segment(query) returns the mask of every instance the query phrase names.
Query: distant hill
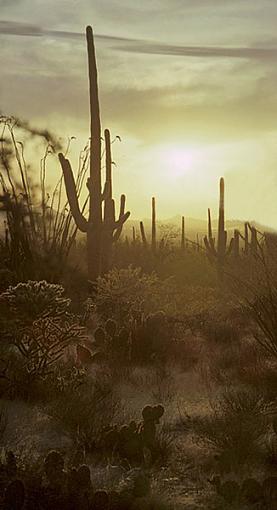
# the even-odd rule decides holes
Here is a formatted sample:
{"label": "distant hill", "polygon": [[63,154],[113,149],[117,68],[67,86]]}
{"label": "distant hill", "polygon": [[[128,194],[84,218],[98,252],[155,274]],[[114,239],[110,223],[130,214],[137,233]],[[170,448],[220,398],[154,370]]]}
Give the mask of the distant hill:
{"label": "distant hill", "polygon": [[[200,240],[207,232],[207,220],[187,217],[189,218],[185,218],[185,231],[186,237],[192,240],[195,240],[198,233]],[[170,218],[162,220],[157,220],[158,235],[162,226],[169,228],[171,227],[177,231],[181,231],[181,215],[177,215]],[[130,218],[125,225],[124,230],[124,235],[132,238],[132,227],[134,226],[136,230],[136,234],[140,236],[140,220]],[[244,222],[240,220],[226,220],[225,225],[228,232],[232,233],[234,229],[239,229],[243,234],[244,230]],[[250,221],[250,224],[255,226],[259,232],[276,232],[275,230],[260,224],[254,221]],[[3,235],[4,231],[5,212],[0,211],[0,235]],[[150,235],[151,229],[151,219],[146,217],[143,221],[146,233]],[[213,219],[212,224],[215,234],[217,230],[217,219]]]}
{"label": "distant hill", "polygon": [[[195,240],[198,233],[200,239],[204,237],[207,233],[207,220],[187,217],[189,218],[185,218],[185,233],[186,237],[192,240]],[[171,227],[177,231],[181,232],[181,215],[175,215],[177,216],[162,220],[157,220],[157,230],[163,226]],[[232,234],[235,229],[238,229],[243,235],[244,229],[244,221],[238,220],[226,220],[225,227],[228,233]],[[135,219],[130,218],[125,225],[124,232],[128,237],[132,236],[132,227],[134,226],[136,230],[136,234],[140,236],[140,221]],[[276,232],[275,230],[260,224],[254,221],[248,221],[251,225],[255,226],[258,231],[263,232]],[[146,234],[150,234],[151,230],[151,218],[146,218],[142,220],[145,228]],[[212,220],[212,226],[216,235],[218,223],[217,219]]]}

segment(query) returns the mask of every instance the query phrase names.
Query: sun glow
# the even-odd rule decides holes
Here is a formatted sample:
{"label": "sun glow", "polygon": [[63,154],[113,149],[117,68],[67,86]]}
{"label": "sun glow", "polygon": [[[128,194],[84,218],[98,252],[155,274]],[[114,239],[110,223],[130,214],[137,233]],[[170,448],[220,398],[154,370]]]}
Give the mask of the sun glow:
{"label": "sun glow", "polygon": [[197,148],[191,148],[183,146],[169,145],[161,148],[161,157],[163,165],[167,174],[169,178],[180,178],[192,173],[198,169],[201,161],[201,151]]}

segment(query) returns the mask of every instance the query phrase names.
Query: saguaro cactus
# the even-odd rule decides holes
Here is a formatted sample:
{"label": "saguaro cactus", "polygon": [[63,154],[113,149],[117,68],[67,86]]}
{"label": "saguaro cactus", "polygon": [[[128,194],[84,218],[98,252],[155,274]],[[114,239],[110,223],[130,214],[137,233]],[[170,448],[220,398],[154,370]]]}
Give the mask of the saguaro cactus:
{"label": "saguaro cactus", "polygon": [[[114,203],[112,196],[112,165],[110,145],[110,134],[108,130],[105,131],[106,163],[106,184],[102,194],[101,171],[101,129],[100,112],[98,92],[98,86],[97,69],[93,33],[92,29],[89,25],[86,30],[88,58],[89,82],[90,114],[90,174],[87,182],[87,186],[89,191],[89,214],[88,219],[85,218],[80,209],[73,172],[69,160],[65,158],[63,154],[59,153],[59,158],[63,172],[68,200],[71,211],[77,227],[81,231],[87,233],[88,269],[88,276],[91,281],[95,281],[102,271],[107,269],[112,242],[118,238],[121,232],[124,223],[130,215],[130,212],[125,213],[125,196],[122,194],[119,219],[115,222]],[[103,216],[103,201],[104,203],[104,219]]]}
{"label": "saguaro cactus", "polygon": [[181,223],[181,250],[184,251],[185,249],[185,220],[184,216],[182,216]]}
{"label": "saguaro cactus", "polygon": [[249,223],[245,222],[244,227],[244,251],[245,255],[248,255],[249,253],[249,241],[248,228],[248,224]]}
{"label": "saguaro cactus", "polygon": [[257,229],[253,226],[251,226],[251,242],[250,246],[251,252],[252,255],[256,255],[258,250],[258,244]]}
{"label": "saguaro cactus", "polygon": [[[157,249],[157,237],[156,216],[156,201],[155,197],[152,197],[152,201],[151,202],[152,206],[151,213],[151,226],[152,224],[151,233],[151,249],[154,254],[156,253]],[[140,221],[140,227],[141,239],[144,246],[146,249],[148,246],[148,242],[147,237],[145,231],[144,225],[142,221]]]}
{"label": "saguaro cactus", "polygon": [[238,258],[240,255],[240,233],[238,229],[235,229],[234,232],[233,250],[233,254],[235,258]]}
{"label": "saguaro cactus", "polygon": [[147,248],[148,244],[145,232],[143,221],[140,221],[140,230],[142,242],[145,248]]}
{"label": "saguaro cactus", "polygon": [[156,206],[155,197],[152,197],[152,238],[151,242],[152,250],[155,254],[156,251]]}
{"label": "saguaro cactus", "polygon": [[111,264],[112,248],[113,243],[118,240],[122,231],[123,225],[128,218],[130,214],[129,212],[125,213],[125,208],[126,198],[124,194],[121,195],[119,217],[119,218],[116,222],[115,215],[115,202],[112,196],[112,166],[111,141],[110,132],[107,128],[104,132],[105,140],[105,150],[106,180],[103,194],[104,202],[103,240],[103,254],[102,269],[104,273],[109,270]]}
{"label": "saguaro cactus", "polygon": [[204,237],[204,241],[207,252],[210,259],[216,260],[217,265],[220,275],[222,275],[222,271],[225,263],[226,257],[231,253],[233,246],[233,238],[231,239],[229,247],[227,247],[227,232],[225,229],[225,219],[224,196],[224,180],[222,177],[220,180],[220,189],[219,208],[218,231],[217,244],[217,248],[215,245],[215,240],[213,237],[211,217],[210,209],[208,209],[208,237],[206,236]]}

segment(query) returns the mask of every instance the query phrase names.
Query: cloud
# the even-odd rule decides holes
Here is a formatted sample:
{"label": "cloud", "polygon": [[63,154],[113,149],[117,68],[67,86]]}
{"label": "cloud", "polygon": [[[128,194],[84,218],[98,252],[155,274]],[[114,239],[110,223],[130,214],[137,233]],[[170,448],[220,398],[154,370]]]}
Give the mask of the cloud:
{"label": "cloud", "polygon": [[[37,25],[19,22],[9,21],[0,20],[0,35],[28,36],[31,37],[45,37],[49,36],[59,38],[80,39],[84,39],[84,33],[71,31],[51,30],[44,29]],[[117,43],[120,42],[132,42],[132,39],[118,37],[116,36],[103,35],[95,34],[95,38]]]}
{"label": "cloud", "polygon": [[[264,48],[250,47],[230,47],[208,46],[192,46],[172,45],[148,41],[102,34],[95,34],[95,38],[114,44],[113,49],[133,53],[157,55],[202,58],[224,58],[245,59],[266,60],[277,59],[277,48],[263,47]],[[78,32],[44,29],[37,25],[11,21],[0,21],[0,34],[5,35],[37,37],[53,37],[58,38],[81,39],[85,36],[83,33]]]}
{"label": "cloud", "polygon": [[205,58],[208,57],[234,58],[253,59],[277,59],[277,48],[269,48],[233,47],[222,48],[224,47],[212,47],[202,46],[198,47],[190,46],[180,46],[161,44],[154,44],[150,42],[145,42],[141,41],[139,44],[135,43],[131,46],[125,46],[121,47],[124,51],[149,54],[178,56],[197,57]]}

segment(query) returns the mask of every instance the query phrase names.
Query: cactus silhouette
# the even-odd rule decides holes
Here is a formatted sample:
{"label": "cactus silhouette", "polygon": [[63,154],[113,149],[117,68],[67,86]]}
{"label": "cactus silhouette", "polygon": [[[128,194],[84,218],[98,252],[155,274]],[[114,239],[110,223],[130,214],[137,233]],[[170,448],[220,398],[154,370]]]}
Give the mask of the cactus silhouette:
{"label": "cactus silhouette", "polygon": [[238,229],[235,229],[234,232],[233,250],[234,257],[237,258],[239,257],[240,253],[240,233]]}
{"label": "cactus silhouette", "polygon": [[151,244],[152,250],[155,254],[156,250],[156,206],[155,197],[152,197],[152,237]]}
{"label": "cactus silhouette", "polygon": [[119,217],[119,218],[116,222],[115,215],[115,202],[112,196],[112,163],[110,130],[106,129],[104,133],[105,139],[106,172],[106,179],[104,191],[104,219],[103,226],[104,230],[103,241],[103,272],[107,272],[110,268],[111,264],[112,248],[112,244],[119,239],[122,231],[123,225],[130,215],[130,212],[125,213],[125,208],[126,198],[124,194],[121,195]]}
{"label": "cactus silhouette", "polygon": [[213,236],[212,228],[211,215],[210,209],[208,209],[208,237],[206,236],[204,237],[204,241],[208,256],[211,260],[215,260],[217,264],[218,272],[220,277],[222,277],[222,273],[227,256],[232,252],[234,241],[233,237],[230,242],[229,247],[227,247],[227,232],[225,229],[225,216],[224,195],[225,187],[223,177],[220,180],[220,189],[219,208],[218,231],[217,244],[217,248],[215,245],[215,239]]}
{"label": "cactus silhouette", "polygon": [[[60,153],[59,158],[63,173],[68,200],[71,211],[77,227],[81,232],[85,232],[87,236],[88,266],[88,276],[91,281],[95,281],[100,274],[106,269],[110,261],[111,243],[119,237],[124,223],[130,215],[130,212],[124,213],[125,203],[125,196],[122,194],[119,219],[115,222],[114,203],[112,196],[112,169],[110,134],[108,130],[105,131],[106,165],[106,184],[102,193],[101,174],[101,129],[100,112],[98,92],[98,83],[96,59],[92,27],[88,26],[86,31],[88,58],[89,80],[90,114],[90,175],[87,182],[87,186],[89,191],[89,215],[87,220],[81,210],[79,205],[77,192],[73,173],[70,162]],[[103,216],[103,201],[104,203],[104,219]]]}
{"label": "cactus silhouette", "polygon": [[147,248],[148,244],[145,232],[144,225],[142,221],[140,221],[140,230],[142,242],[145,248],[146,246]]}
{"label": "cactus silhouette", "polygon": [[251,231],[251,241],[250,245],[251,253],[252,255],[256,255],[258,250],[258,246],[257,229],[253,226],[250,227]]}
{"label": "cactus silhouette", "polygon": [[[154,254],[156,253],[157,249],[157,237],[156,216],[156,201],[155,197],[152,197],[151,206],[152,204],[151,215],[151,249]],[[147,238],[145,231],[144,225],[142,221],[140,221],[140,227],[141,239],[144,246],[144,247],[148,247],[148,243]]]}
{"label": "cactus silhouette", "polygon": [[185,220],[184,216],[182,216],[181,225],[181,250],[184,251],[185,249]]}
{"label": "cactus silhouette", "polygon": [[244,251],[245,255],[248,255],[249,253],[249,239],[248,228],[248,224],[249,223],[245,222],[244,227]]}

